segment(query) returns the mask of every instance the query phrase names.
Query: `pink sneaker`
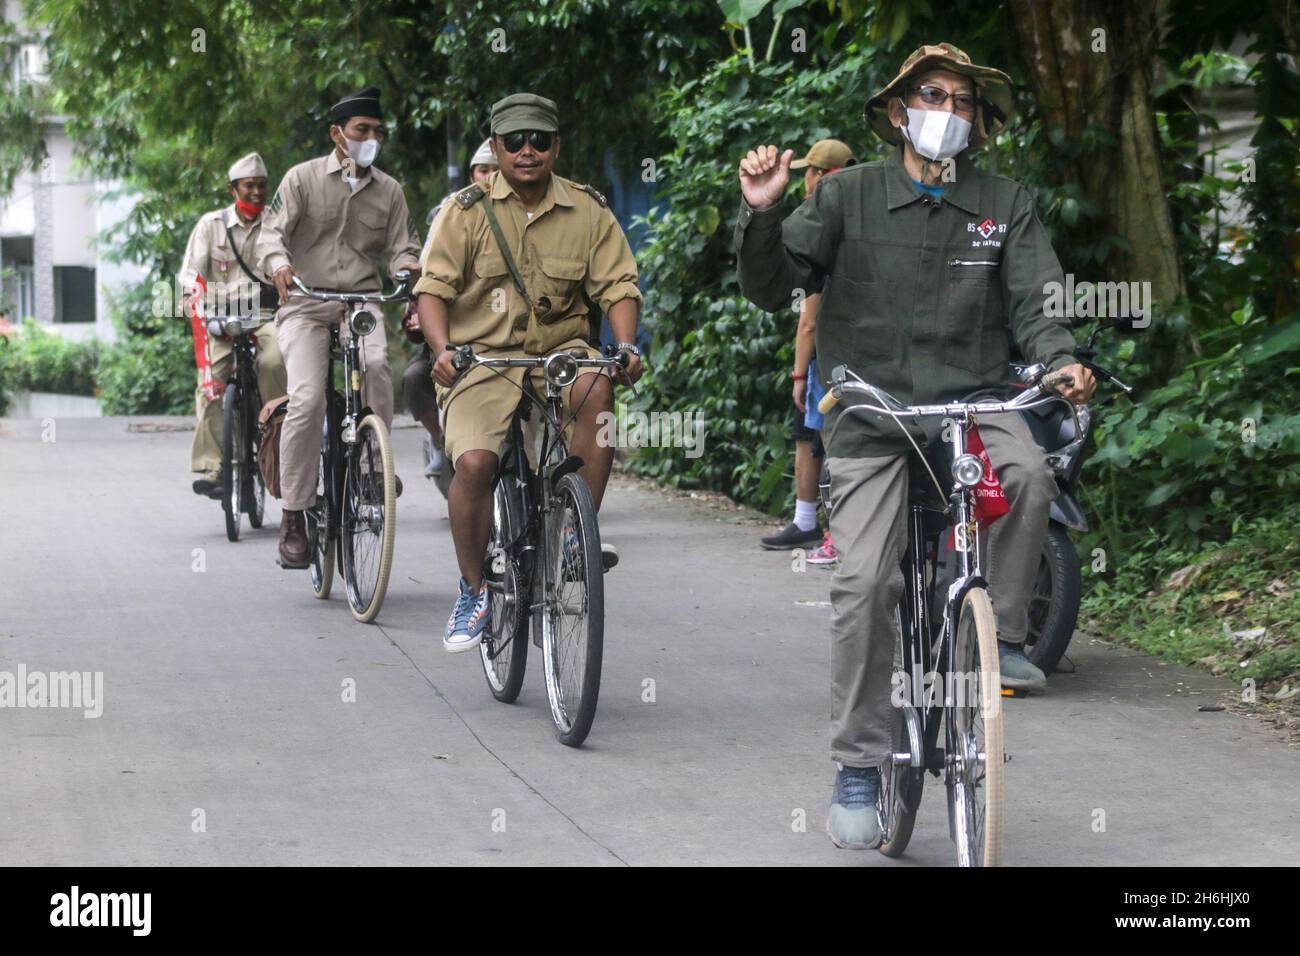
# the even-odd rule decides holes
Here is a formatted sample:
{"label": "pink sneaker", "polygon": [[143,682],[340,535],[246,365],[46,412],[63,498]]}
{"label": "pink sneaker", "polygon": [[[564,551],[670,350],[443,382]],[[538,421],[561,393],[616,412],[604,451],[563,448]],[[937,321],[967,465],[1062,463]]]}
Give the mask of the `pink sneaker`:
{"label": "pink sneaker", "polygon": [[838,553],[833,543],[830,533],[826,532],[823,543],[817,548],[809,553],[806,559],[808,564],[821,565],[833,565],[839,561]]}

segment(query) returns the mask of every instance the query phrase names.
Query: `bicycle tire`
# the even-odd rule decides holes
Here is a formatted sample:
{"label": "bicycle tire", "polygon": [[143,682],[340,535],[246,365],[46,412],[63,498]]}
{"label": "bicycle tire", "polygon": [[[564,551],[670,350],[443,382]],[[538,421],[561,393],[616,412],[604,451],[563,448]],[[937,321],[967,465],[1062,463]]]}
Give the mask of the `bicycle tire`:
{"label": "bicycle tire", "polygon": [[[1004,836],[1004,798],[1005,774],[1001,687],[998,659],[996,623],[990,599],[984,588],[975,586],[964,593],[952,635],[952,673],[956,680],[945,691],[945,717],[948,723],[948,787],[950,823],[958,851],[958,863],[963,866],[996,866],[1002,863]],[[968,706],[970,693],[976,696],[975,706]]]}
{"label": "bicycle tire", "polygon": [[493,517],[489,541],[484,563],[484,575],[492,595],[490,624],[479,647],[486,680],[495,699],[504,703],[513,703],[521,690],[526,670],[532,589],[516,557],[507,547],[518,534],[521,505],[510,500],[514,479],[507,476],[499,479],[493,491]]}
{"label": "bicycle tire", "polygon": [[308,537],[311,582],[315,598],[326,601],[331,594],[334,577],[336,548],[331,543],[327,500],[324,477],[328,454],[328,443],[323,446],[317,487],[316,502],[304,512]]}
{"label": "bicycle tire", "polygon": [[[603,577],[599,533],[594,505],[587,483],[576,473],[570,472],[557,481],[543,539],[541,560],[545,563],[552,593],[544,595],[542,613],[543,663],[552,720],[557,738],[565,746],[578,747],[586,740],[594,718],[598,699],[603,653]],[[565,528],[572,522],[577,546],[566,555]],[[570,617],[574,622],[572,629],[563,626]],[[571,611],[581,610],[581,617]]]}
{"label": "bicycle tire", "polygon": [[340,548],[346,592],[353,616],[359,623],[371,623],[383,605],[391,570],[396,524],[396,500],[393,456],[386,427],[376,414],[368,414],[357,425],[356,439],[350,451],[343,486]]}
{"label": "bicycle tire", "polygon": [[[888,759],[881,769],[880,808],[882,830],[881,853],[892,858],[901,857],[910,842],[923,789],[925,772],[924,768],[925,750],[915,709],[915,689],[907,688],[905,702],[893,708],[894,718],[891,730],[891,749],[893,753],[910,752],[922,763],[910,765],[898,765]],[[907,679],[903,649],[905,639],[901,624],[901,615],[895,612],[896,639],[895,643],[894,672]]]}
{"label": "bicycle tire", "polygon": [[1053,523],[1045,535],[1039,568],[1029,601],[1026,655],[1045,675],[1051,675],[1066,652],[1076,627],[1081,597],[1081,572],[1078,554],[1065,529]]}
{"label": "bicycle tire", "polygon": [[254,530],[263,527],[265,512],[266,488],[258,462],[258,452],[260,448],[260,439],[257,423],[257,416],[261,408],[260,395],[255,386],[248,392],[248,399],[243,402],[244,410],[245,462],[247,462],[244,487],[245,509],[250,525]]}
{"label": "bicycle tire", "polygon": [[221,478],[222,485],[221,498],[227,538],[234,543],[239,539],[242,520],[242,500],[245,464],[239,460],[244,452],[242,407],[238,382],[232,381],[226,386],[223,397],[223,424]]}

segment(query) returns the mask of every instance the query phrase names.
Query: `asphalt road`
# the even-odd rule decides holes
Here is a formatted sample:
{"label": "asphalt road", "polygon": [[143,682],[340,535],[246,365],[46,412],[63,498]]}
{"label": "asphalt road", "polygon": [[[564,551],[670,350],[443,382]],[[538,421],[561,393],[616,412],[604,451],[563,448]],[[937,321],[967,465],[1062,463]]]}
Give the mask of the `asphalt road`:
{"label": "asphalt road", "polygon": [[[793,573],[789,557],[757,549],[758,529],[725,513],[615,479],[601,516],[603,535],[621,548],[622,564],[607,576],[606,654],[599,713],[587,745],[574,751],[553,740],[537,657],[517,705],[498,705],[487,692],[477,654],[447,655],[439,642],[457,581],[444,503],[418,472],[419,432],[395,430],[400,475],[404,477],[393,580],[377,625],[355,624],[338,592],[326,603],[313,599],[306,572],[285,572],[274,564],[278,508],[269,506],[267,527],[227,543],[219,506],[189,492],[189,432],[129,432],[124,419],[38,421],[0,420],[0,672],[103,672],[102,716],[71,709],[0,707],[0,864],[672,864],[951,865],[942,786],[928,786],[911,847],[902,862],[833,848],[823,830],[834,770],[827,755],[829,572]],[[1300,825],[1300,754],[1254,720],[1196,708],[1233,690],[1232,684],[1078,636],[1070,655],[1077,672],[1053,677],[1046,695],[1007,702],[1009,862],[1013,864],[1236,865],[1293,864]]]}

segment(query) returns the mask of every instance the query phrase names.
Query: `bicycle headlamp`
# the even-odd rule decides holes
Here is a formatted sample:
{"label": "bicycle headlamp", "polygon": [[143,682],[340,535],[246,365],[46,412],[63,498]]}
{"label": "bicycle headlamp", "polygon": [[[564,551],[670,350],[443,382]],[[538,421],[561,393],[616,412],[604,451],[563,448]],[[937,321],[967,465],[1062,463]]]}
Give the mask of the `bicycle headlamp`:
{"label": "bicycle headlamp", "polygon": [[547,357],[545,364],[545,373],[548,380],[558,387],[566,386],[575,381],[578,374],[578,364],[571,354],[560,352]]}
{"label": "bicycle headlamp", "polygon": [[370,334],[377,327],[377,321],[373,313],[365,309],[357,309],[352,315],[349,323],[351,332],[355,335],[362,336]]}
{"label": "bicycle headlamp", "polygon": [[982,462],[977,456],[970,454],[963,454],[957,458],[953,465],[952,472],[955,479],[961,484],[967,487],[974,487],[982,480],[984,473]]}
{"label": "bicycle headlamp", "polygon": [[219,317],[213,317],[206,320],[206,327],[209,335],[216,337],[223,337],[226,333],[224,320]]}

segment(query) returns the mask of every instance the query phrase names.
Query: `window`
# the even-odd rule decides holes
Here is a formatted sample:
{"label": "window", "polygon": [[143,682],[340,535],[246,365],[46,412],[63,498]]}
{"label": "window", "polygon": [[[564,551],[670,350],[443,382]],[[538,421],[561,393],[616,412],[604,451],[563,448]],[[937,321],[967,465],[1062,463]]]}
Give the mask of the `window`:
{"label": "window", "polygon": [[55,266],[54,271],[55,313],[54,321],[61,323],[94,322],[96,317],[95,272],[93,268],[74,266]]}

